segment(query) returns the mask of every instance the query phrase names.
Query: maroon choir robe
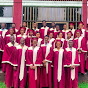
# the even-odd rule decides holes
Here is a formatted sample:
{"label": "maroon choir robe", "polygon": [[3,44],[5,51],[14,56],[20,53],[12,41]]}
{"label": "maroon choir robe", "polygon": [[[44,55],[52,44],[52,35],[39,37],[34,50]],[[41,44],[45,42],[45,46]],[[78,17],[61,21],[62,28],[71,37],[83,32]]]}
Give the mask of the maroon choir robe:
{"label": "maroon choir robe", "polygon": [[17,34],[16,41],[16,42],[20,44],[20,39],[23,38],[25,39],[25,45],[27,45],[27,35],[24,34],[23,37],[20,33],[18,36]]}
{"label": "maroon choir robe", "polygon": [[[82,32],[81,36],[85,37],[86,30],[84,29],[80,30],[82,29],[77,29],[79,30],[83,31]],[[75,31],[74,35],[75,39],[77,36],[76,35],[76,31]]]}
{"label": "maroon choir robe", "polygon": [[58,37],[58,33],[61,32],[60,28],[57,32],[57,30],[54,30],[54,38],[56,39]]}
{"label": "maroon choir robe", "polygon": [[75,30],[77,29],[69,29],[69,31],[71,31],[73,35],[72,37],[74,40]]}
{"label": "maroon choir robe", "polygon": [[65,78],[64,65],[63,67],[64,64],[63,63],[64,59],[63,61],[64,56],[63,58],[64,54],[64,51],[61,47],[59,51],[58,50],[56,47],[53,51],[54,51],[53,56],[54,54],[54,61],[53,74],[53,80],[54,88],[65,88]]}
{"label": "maroon choir robe", "polygon": [[56,29],[57,28],[51,28],[50,27],[49,32],[52,31],[54,32]]}
{"label": "maroon choir robe", "polygon": [[45,87],[47,87],[51,88],[51,65],[53,57],[53,50],[52,45],[48,44],[47,45],[43,44],[41,46],[42,50],[43,60],[46,60],[46,67],[43,66],[41,69],[41,78],[40,82],[41,80],[40,87],[40,88]]}
{"label": "maroon choir robe", "polygon": [[16,81],[17,79],[16,84],[16,88],[20,87],[21,88],[25,88],[26,86],[27,77],[27,73],[26,60],[27,47],[28,48],[25,44],[23,48],[22,49],[21,45],[19,45],[16,47],[17,51],[17,55],[18,63],[17,72],[17,76]]}
{"label": "maroon choir robe", "polygon": [[40,36],[44,41],[44,36],[47,35],[48,35],[49,29],[49,27],[45,26],[47,27],[41,27],[39,31],[40,32]]}
{"label": "maroon choir robe", "polygon": [[14,88],[16,88],[16,78],[17,70],[16,72],[13,68],[14,66],[18,66],[16,54],[16,46],[19,44],[15,42],[14,46],[11,42],[6,45],[5,46],[2,60],[2,63],[5,64],[5,68],[1,71],[5,71],[5,83],[7,87],[13,87],[14,85]]}
{"label": "maroon choir robe", "polygon": [[[66,87],[64,88],[78,88],[78,68],[79,64],[78,51],[76,50],[77,49],[72,47],[72,49],[68,48],[65,49],[64,56],[64,60],[65,74],[65,79]],[[73,69],[70,68],[71,65],[75,65],[75,68]]]}
{"label": "maroon choir robe", "polygon": [[87,52],[86,63],[86,68],[88,71],[88,30],[86,30],[85,36],[87,43],[86,41],[87,45]]}
{"label": "maroon choir robe", "polygon": [[44,43],[44,42],[42,38],[38,38],[37,46],[40,47],[42,43],[43,45]]}
{"label": "maroon choir robe", "polygon": [[70,41],[68,40],[73,40],[73,38],[69,38],[71,39],[65,39],[63,48],[65,49],[65,48],[69,47],[68,42]]}
{"label": "maroon choir robe", "polygon": [[[33,49],[32,45],[31,47],[28,48],[27,53],[26,62],[26,66],[30,67],[29,68],[29,76],[28,74],[29,82],[29,88],[39,88],[40,84],[40,66],[44,65],[42,63],[42,52],[41,54],[42,51],[40,50],[42,49],[37,46]],[[36,66],[36,69],[31,69],[30,66]]]}
{"label": "maroon choir robe", "polygon": [[[65,39],[63,38],[56,38],[56,40],[61,40],[62,42],[62,48],[64,48],[64,43]],[[55,47],[56,49],[56,44]]]}
{"label": "maroon choir robe", "polygon": [[83,73],[84,75],[85,71],[85,54],[87,51],[87,46],[86,41],[84,37],[80,36],[79,38],[75,38],[74,41],[74,46],[77,50],[80,49],[81,49],[82,52],[79,54],[79,58],[80,66],[81,73]]}
{"label": "maroon choir robe", "polygon": [[[9,34],[5,36],[5,44],[9,43],[10,41],[10,39],[11,35]],[[16,40],[16,35],[14,33],[13,35],[15,38]]]}
{"label": "maroon choir robe", "polygon": [[67,39],[67,32],[69,32],[69,30],[64,31],[66,30],[62,30],[64,40],[65,39]]}

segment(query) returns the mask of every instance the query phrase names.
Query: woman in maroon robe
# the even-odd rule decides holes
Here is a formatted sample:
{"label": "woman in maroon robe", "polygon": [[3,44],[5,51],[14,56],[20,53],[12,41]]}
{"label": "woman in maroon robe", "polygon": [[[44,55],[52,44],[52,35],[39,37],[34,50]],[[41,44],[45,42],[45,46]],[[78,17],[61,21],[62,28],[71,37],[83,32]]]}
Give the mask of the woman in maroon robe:
{"label": "woman in maroon robe", "polygon": [[29,80],[29,88],[39,88],[40,84],[40,67],[42,64],[42,53],[40,52],[42,52],[40,47],[37,46],[37,40],[35,37],[33,40],[33,46],[29,47],[27,51],[26,65],[27,66],[29,67],[29,76],[28,74],[29,78],[28,76]]}
{"label": "woman in maroon robe", "polygon": [[45,37],[45,41],[44,39],[45,43],[41,45],[42,52],[43,58],[43,67],[41,69],[41,79],[40,88],[45,87],[43,88],[47,87],[51,88],[51,65],[53,57],[53,50],[52,45],[48,43],[49,38],[50,37],[46,35]]}
{"label": "woman in maroon robe", "polygon": [[64,50],[60,47],[62,46],[62,41],[58,40],[57,39],[56,44],[57,48],[54,49],[53,52],[54,50],[53,56],[54,54],[54,61],[53,74],[53,80],[54,88],[65,88],[65,75],[63,63],[64,59],[63,61],[64,56],[63,58],[64,54]]}

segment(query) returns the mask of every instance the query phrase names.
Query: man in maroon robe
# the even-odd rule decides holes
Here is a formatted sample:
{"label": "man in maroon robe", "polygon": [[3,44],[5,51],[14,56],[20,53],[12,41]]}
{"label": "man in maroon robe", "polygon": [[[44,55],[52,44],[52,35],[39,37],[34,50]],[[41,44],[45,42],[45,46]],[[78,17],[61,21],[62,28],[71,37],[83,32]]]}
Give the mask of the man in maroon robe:
{"label": "man in maroon robe", "polygon": [[43,88],[47,87],[51,88],[51,66],[53,55],[53,50],[52,45],[48,43],[49,38],[50,37],[46,35],[44,40],[45,42],[45,43],[41,45],[42,52],[43,58],[43,67],[41,69],[41,79],[40,88],[45,87]]}
{"label": "man in maroon robe", "polygon": [[76,36],[77,36],[74,40],[74,47],[78,50],[79,56],[80,67],[79,71],[83,74],[85,74],[85,54],[87,51],[87,45],[85,37],[81,36],[82,32],[83,31],[77,30],[76,31]]}
{"label": "man in maroon robe", "polygon": [[47,35],[48,35],[49,27],[46,26],[46,21],[44,20],[42,21],[43,27],[41,27],[39,31],[40,32],[40,36],[44,41],[44,36]]}
{"label": "man in maroon robe", "polygon": [[40,52],[42,52],[40,47],[37,46],[37,38],[33,38],[33,46],[29,47],[27,51],[26,63],[26,67],[27,65],[29,68],[29,76],[28,74],[29,82],[29,88],[41,88],[39,87],[40,85],[40,66],[44,65],[42,63],[42,53]]}
{"label": "man in maroon robe", "polygon": [[21,88],[25,88],[26,86],[27,76],[27,72],[26,61],[25,63],[26,59],[26,52],[28,47],[25,45],[25,40],[26,39],[22,38],[20,40],[20,45],[16,46],[17,52],[18,65],[17,70],[17,77],[16,81],[17,79],[16,83],[16,87],[19,88],[17,87]]}
{"label": "man in maroon robe", "polygon": [[4,71],[5,71],[5,83],[7,87],[7,88],[11,88],[12,87],[16,88],[16,82],[15,84],[16,79],[15,81],[16,77],[17,70],[16,72],[17,67],[16,69],[17,65],[18,66],[16,54],[16,45],[17,47],[18,43],[14,42],[15,40],[14,36],[11,36],[10,39],[11,43],[10,41],[7,45],[5,45],[2,61],[2,63],[6,65],[4,65],[5,67],[5,68],[1,70]]}
{"label": "man in maroon robe", "polygon": [[66,87],[64,88],[78,88],[78,67],[76,67],[80,65],[79,64],[78,52],[75,47],[74,49],[73,46],[73,42],[71,39],[68,44],[69,44],[69,47],[66,48],[64,54],[64,60],[65,74],[65,79]]}

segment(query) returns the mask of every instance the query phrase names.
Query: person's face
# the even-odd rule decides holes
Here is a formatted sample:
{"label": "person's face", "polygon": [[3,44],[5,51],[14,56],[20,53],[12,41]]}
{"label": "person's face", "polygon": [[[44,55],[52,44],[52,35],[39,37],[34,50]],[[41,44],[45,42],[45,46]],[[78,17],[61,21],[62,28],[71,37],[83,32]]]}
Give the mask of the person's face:
{"label": "person's face", "polygon": [[45,43],[48,43],[49,38],[47,37],[45,37]]}
{"label": "person's face", "polygon": [[35,40],[37,39],[33,40],[33,46],[35,47],[37,44],[37,40]]}
{"label": "person's face", "polygon": [[57,25],[56,28],[56,30],[59,30],[59,25]]}
{"label": "person's face", "polygon": [[12,28],[15,28],[15,24],[12,24]]}
{"label": "person's face", "polygon": [[59,38],[62,38],[63,34],[61,33],[59,33]]}
{"label": "person's face", "polygon": [[20,44],[24,45],[25,43],[25,39],[23,38],[20,39]]}
{"label": "person's face", "polygon": [[35,29],[37,27],[37,23],[34,23],[33,26]]}
{"label": "person's face", "polygon": [[53,21],[51,25],[53,26],[51,27],[55,27],[55,23]]}
{"label": "person's face", "polygon": [[3,28],[5,28],[5,23],[2,23],[1,26]]}
{"label": "person's face", "polygon": [[61,46],[61,42],[58,41],[56,44],[57,48],[60,48]]}
{"label": "person's face", "polygon": [[33,32],[31,30],[29,33],[30,36],[33,36]]}
{"label": "person's face", "polygon": [[26,27],[27,26],[26,22],[23,22],[23,27]]}
{"label": "person's face", "polygon": [[21,29],[20,32],[22,34],[24,34],[24,29]]}
{"label": "person's face", "polygon": [[46,22],[44,20],[42,23],[44,27],[46,26]]}
{"label": "person's face", "polygon": [[15,39],[14,36],[11,36],[10,39],[11,42],[14,42]]}
{"label": "person's face", "polygon": [[14,30],[12,29],[10,29],[9,32],[11,35],[14,34]]}
{"label": "person's face", "polygon": [[73,25],[70,25],[70,29],[73,29]]}
{"label": "person's face", "polygon": [[82,29],[83,28],[83,24],[80,23],[79,25],[79,29]]}
{"label": "person's face", "polygon": [[40,33],[37,33],[36,36],[38,39],[40,37]]}
{"label": "person's face", "polygon": [[78,31],[76,34],[77,37],[80,37],[80,33]]}
{"label": "person's face", "polygon": [[64,25],[63,28],[66,29],[67,29],[67,25]]}
{"label": "person's face", "polygon": [[53,38],[53,33],[50,33],[49,36],[51,38]]}
{"label": "person's face", "polygon": [[68,33],[67,36],[68,39],[71,38],[71,33]]}
{"label": "person's face", "polygon": [[73,41],[69,41],[69,43],[68,41],[69,47],[73,47]]}

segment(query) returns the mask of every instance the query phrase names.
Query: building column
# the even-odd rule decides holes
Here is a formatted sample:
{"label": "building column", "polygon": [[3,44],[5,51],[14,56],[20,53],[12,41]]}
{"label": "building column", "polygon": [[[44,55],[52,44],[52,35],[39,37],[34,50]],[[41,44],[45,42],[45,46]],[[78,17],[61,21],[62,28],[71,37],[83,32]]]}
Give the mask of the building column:
{"label": "building column", "polygon": [[19,29],[20,25],[21,27],[22,21],[22,0],[14,0],[13,11],[13,23],[17,24],[16,25],[16,28]]}
{"label": "building column", "polygon": [[87,21],[87,0],[83,0],[82,3],[82,18],[84,25],[85,30],[86,29]]}

